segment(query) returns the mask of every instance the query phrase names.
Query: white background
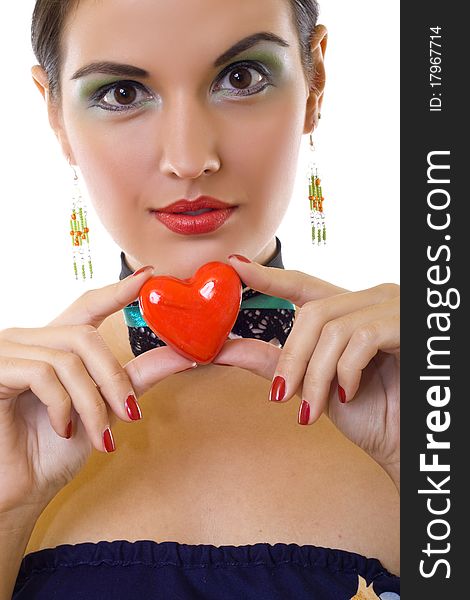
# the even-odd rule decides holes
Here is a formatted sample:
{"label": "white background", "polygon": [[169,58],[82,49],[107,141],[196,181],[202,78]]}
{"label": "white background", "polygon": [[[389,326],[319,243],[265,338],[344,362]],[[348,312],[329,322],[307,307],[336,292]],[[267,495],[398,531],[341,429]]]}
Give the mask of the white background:
{"label": "white background", "polygon": [[[307,192],[305,178],[308,137],[304,135],[296,183],[288,212],[277,234],[283,245],[284,266],[288,269],[298,269],[352,290],[358,290],[384,282],[399,282],[399,2],[380,3],[375,0],[322,0],[319,20],[329,31],[326,55],[327,82],[320,124],[315,136],[317,163],[322,181],[328,240],[325,247],[311,246]],[[72,173],[48,124],[44,102],[31,77],[30,68],[36,61],[30,46],[30,22],[34,0],[20,0],[3,9],[0,27],[0,54],[2,58],[2,86],[0,96],[1,141],[2,149],[0,189],[1,223],[0,327],[42,327],[88,288],[99,287],[118,280],[120,269],[120,250],[100,224],[88,200],[87,204],[92,258],[95,273],[94,280],[76,281],[73,274],[69,225]]]}

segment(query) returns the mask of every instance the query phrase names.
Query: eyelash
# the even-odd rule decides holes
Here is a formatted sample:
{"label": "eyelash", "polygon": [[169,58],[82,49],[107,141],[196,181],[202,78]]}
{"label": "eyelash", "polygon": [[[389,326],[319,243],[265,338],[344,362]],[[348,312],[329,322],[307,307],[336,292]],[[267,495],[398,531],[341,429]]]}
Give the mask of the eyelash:
{"label": "eyelash", "polygon": [[[117,81],[103,87],[94,92],[90,99],[92,102],[97,103],[92,105],[107,111],[116,112],[126,112],[130,110],[135,110],[147,102],[149,100],[143,100],[132,105],[119,107],[104,104],[100,103],[107,94],[109,92],[120,86],[130,86],[136,88],[140,88],[141,91],[148,92],[150,96],[154,97],[141,83],[132,81]],[[222,71],[218,78],[216,85],[234,70],[243,67],[248,69],[252,69],[256,71],[265,78],[265,81],[259,82],[253,86],[253,91],[248,93],[242,90],[238,90],[228,95],[234,96],[250,96],[258,93],[264,90],[267,86],[273,85],[271,73],[260,63],[253,61],[242,61],[231,65]]]}

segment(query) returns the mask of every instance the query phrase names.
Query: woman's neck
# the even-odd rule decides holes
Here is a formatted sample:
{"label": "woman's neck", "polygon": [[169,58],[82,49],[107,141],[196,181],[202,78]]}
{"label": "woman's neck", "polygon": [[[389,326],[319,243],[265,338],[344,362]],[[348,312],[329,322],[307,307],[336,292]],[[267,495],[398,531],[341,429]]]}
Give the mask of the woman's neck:
{"label": "woman's neck", "polygon": [[270,262],[276,253],[277,251],[276,237],[274,235],[273,237],[259,254],[253,260],[258,263],[264,265]]}
{"label": "woman's neck", "polygon": [[[257,263],[265,265],[271,261],[274,257],[278,251],[276,239],[276,236],[273,237],[265,246],[257,256],[252,259]],[[138,269],[141,265],[134,258],[128,255],[124,255],[124,260],[127,268],[132,272]]]}

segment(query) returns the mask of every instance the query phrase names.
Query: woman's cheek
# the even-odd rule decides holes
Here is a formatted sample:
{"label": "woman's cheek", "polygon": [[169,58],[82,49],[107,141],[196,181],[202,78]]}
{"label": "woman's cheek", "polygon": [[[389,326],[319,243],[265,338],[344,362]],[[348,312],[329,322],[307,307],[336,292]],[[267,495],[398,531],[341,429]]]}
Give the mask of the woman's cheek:
{"label": "woman's cheek", "polygon": [[[106,206],[110,198],[114,199],[123,198],[131,192],[134,198],[136,189],[135,185],[140,179],[143,164],[140,160],[139,141],[135,136],[135,128],[131,128],[131,123],[114,123],[104,122],[105,117],[89,117],[85,119],[71,119],[68,123],[67,134],[76,160],[79,165],[88,192],[96,210],[101,213],[102,206]],[[105,164],[107,169],[102,169]]]}
{"label": "woman's cheek", "polygon": [[253,120],[246,129],[238,133],[238,143],[225,146],[228,157],[227,163],[231,167],[232,175],[240,174],[241,178],[240,183],[246,187],[253,201],[253,208],[264,208],[269,202],[270,210],[278,217],[284,214],[295,182],[298,155],[303,127],[303,121],[298,116],[294,107],[290,104],[281,109],[277,107],[274,111],[260,114],[258,121]]}

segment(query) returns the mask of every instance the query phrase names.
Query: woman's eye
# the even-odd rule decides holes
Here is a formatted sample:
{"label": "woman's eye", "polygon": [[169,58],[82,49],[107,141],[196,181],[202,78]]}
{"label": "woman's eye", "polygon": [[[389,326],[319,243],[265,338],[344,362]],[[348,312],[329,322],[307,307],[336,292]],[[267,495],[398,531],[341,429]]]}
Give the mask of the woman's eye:
{"label": "woman's eye", "polygon": [[[227,92],[230,96],[246,96],[258,93],[268,86],[273,85],[271,75],[261,64],[250,62],[252,63],[240,63],[231,66],[222,73],[215,87],[215,91]],[[147,90],[143,85],[136,82],[126,81],[118,81],[100,88],[91,97],[91,105],[105,110],[121,112],[137,109],[141,106],[155,100],[154,95]]]}
{"label": "woman's eye", "polygon": [[227,90],[231,91],[231,95],[252,95],[259,92],[264,89],[269,85],[272,85],[270,76],[260,65],[255,67],[253,63],[249,64],[241,63],[231,67],[222,74],[216,86],[216,91]]}
{"label": "woman's eye", "polygon": [[144,104],[154,100],[154,96],[141,85],[133,82],[116,82],[97,91],[92,97],[92,101],[96,102],[95,106],[112,111],[123,111],[135,109]]}

